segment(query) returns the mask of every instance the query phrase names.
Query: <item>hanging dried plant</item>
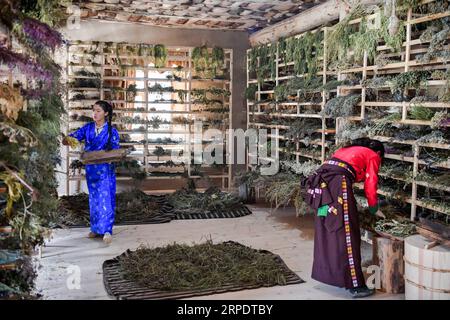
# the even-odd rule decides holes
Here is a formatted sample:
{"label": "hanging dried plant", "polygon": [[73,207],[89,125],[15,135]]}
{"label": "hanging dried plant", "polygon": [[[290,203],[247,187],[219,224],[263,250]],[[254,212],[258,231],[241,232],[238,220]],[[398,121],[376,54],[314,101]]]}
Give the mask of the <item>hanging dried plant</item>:
{"label": "hanging dried plant", "polygon": [[22,110],[24,103],[23,98],[20,93],[20,90],[13,88],[6,84],[2,83],[0,86],[0,112],[8,118],[15,121],[19,115],[19,111]]}
{"label": "hanging dried plant", "polygon": [[3,136],[8,137],[10,143],[15,143],[20,145],[24,147],[33,147],[37,145],[38,141],[37,139],[31,130],[21,126],[16,125],[16,124],[11,122],[1,121],[0,124],[0,132]]}
{"label": "hanging dried plant", "polygon": [[161,68],[165,66],[166,64],[167,59],[168,51],[165,46],[161,44],[158,44],[154,46],[154,59],[155,67],[157,68]]}
{"label": "hanging dried plant", "polygon": [[13,174],[6,172],[1,172],[0,175],[0,179],[7,187],[8,191],[7,204],[5,210],[5,211],[7,218],[10,218],[12,213],[13,207],[14,202],[16,202],[21,198],[22,194],[22,186],[21,184]]}
{"label": "hanging dried plant", "polygon": [[45,47],[54,50],[63,44],[63,39],[61,34],[47,25],[35,19],[29,18],[25,18],[24,20],[16,24],[14,29],[16,33],[25,35],[26,38],[30,45],[36,48],[41,49]]}
{"label": "hanging dried plant", "polygon": [[11,70],[16,68],[21,72],[37,80],[42,81],[48,84],[53,80],[52,73],[36,62],[30,58],[19,53],[13,52],[4,47],[0,46],[0,62],[6,64]]}

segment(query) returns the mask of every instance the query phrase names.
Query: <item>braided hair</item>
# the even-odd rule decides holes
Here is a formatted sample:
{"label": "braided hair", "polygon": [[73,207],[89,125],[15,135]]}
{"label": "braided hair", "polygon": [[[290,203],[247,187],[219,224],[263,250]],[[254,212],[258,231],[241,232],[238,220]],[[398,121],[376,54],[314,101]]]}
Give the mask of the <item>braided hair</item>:
{"label": "braided hair", "polygon": [[365,137],[366,138],[360,138],[352,140],[351,144],[346,147],[356,146],[360,146],[368,148],[376,152],[379,152],[381,158],[383,159],[385,154],[385,149],[383,143],[378,140],[376,140]]}
{"label": "braided hair", "polygon": [[106,101],[102,100],[98,100],[95,104],[101,107],[105,113],[108,113],[107,119],[108,127],[108,138],[105,150],[111,150],[112,148],[111,137],[112,139],[112,125],[113,109],[112,105]]}

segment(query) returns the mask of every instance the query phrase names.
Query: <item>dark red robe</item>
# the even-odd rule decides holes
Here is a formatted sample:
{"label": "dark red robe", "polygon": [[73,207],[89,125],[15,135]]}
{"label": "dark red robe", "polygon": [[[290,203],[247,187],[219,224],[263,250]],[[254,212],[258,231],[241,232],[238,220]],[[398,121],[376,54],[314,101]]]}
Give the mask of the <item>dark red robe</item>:
{"label": "dark red robe", "polygon": [[[327,216],[315,216],[314,262],[313,263],[312,278],[321,282],[331,285],[349,289],[366,285],[361,266],[360,237],[360,229],[357,208],[352,186],[355,181],[366,181],[366,195],[368,199],[369,205],[376,205],[377,201],[376,189],[378,170],[381,160],[377,153],[365,147],[349,147],[342,149],[335,153],[334,157],[323,164],[316,173],[309,177],[303,184],[307,189],[306,201],[317,213],[319,208],[327,205],[328,212]],[[348,162],[341,159],[345,158]]]}

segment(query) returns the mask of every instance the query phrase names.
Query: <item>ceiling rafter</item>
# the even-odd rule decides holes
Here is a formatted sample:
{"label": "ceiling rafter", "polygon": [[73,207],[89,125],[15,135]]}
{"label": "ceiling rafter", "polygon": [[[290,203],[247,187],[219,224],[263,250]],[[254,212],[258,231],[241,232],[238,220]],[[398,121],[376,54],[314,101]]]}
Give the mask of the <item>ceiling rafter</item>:
{"label": "ceiling rafter", "polygon": [[86,0],[78,2],[82,12],[82,18],[110,21],[138,23],[153,25],[172,27],[201,28],[208,28],[228,30],[241,30],[254,31],[268,26],[283,20],[321,3],[326,0],[277,0],[273,1],[265,0]]}

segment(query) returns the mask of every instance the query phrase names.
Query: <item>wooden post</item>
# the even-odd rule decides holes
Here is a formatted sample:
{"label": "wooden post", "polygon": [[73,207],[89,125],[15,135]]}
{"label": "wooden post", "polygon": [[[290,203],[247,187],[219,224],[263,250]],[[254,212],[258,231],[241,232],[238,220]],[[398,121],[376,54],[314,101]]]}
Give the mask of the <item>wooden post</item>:
{"label": "wooden post", "polygon": [[373,264],[380,267],[381,287],[381,291],[388,293],[403,293],[405,289],[404,274],[404,241],[390,239],[383,237],[374,237],[373,242]]}

